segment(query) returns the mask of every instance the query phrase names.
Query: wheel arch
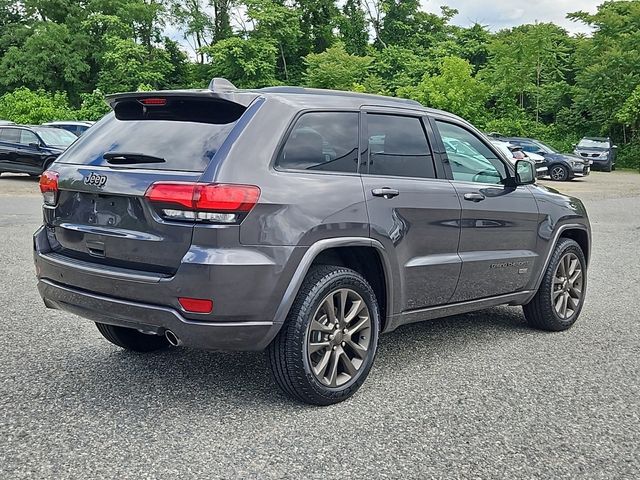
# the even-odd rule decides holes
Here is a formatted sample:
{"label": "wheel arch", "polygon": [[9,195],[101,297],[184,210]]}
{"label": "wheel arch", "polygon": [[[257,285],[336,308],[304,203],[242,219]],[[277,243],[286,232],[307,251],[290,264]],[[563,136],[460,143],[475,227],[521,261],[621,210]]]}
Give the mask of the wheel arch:
{"label": "wheel arch", "polygon": [[340,238],[320,240],[309,247],[295,271],[291,279],[275,315],[275,321],[280,324],[284,322],[306,276],[312,266],[321,264],[342,266],[353,269],[365,277],[372,287],[376,295],[379,305],[382,323],[381,332],[387,327],[393,304],[393,280],[390,264],[382,244],[373,239],[361,237],[345,237]]}
{"label": "wheel arch", "polygon": [[552,256],[558,243],[561,238],[567,238],[575,240],[580,246],[584,253],[587,264],[589,264],[591,247],[590,230],[587,224],[563,224],[556,229],[551,238],[544,262],[539,272],[533,288],[531,289],[533,293],[524,303],[528,303],[533,297],[539,288]]}
{"label": "wheel arch", "polygon": [[591,248],[589,235],[586,229],[580,228],[567,228],[560,233],[558,240],[561,238],[568,238],[573,240],[577,242],[581,249],[585,257],[588,266],[590,259],[590,250]]}

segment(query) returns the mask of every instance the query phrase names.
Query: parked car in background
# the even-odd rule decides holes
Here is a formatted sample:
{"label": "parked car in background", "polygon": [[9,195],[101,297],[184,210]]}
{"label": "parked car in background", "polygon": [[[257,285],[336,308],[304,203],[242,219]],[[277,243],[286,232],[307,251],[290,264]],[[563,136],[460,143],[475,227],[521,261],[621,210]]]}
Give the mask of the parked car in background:
{"label": "parked car in background", "polygon": [[214,80],[208,90],[138,92],[108,96],[113,112],[76,142],[40,179],[44,224],[35,234],[33,245],[39,291],[47,307],[59,309],[93,320],[106,340],[124,349],[145,352],[178,345],[212,349],[265,350],[275,381],[293,398],[322,406],[347,399],[363,384],[374,362],[379,334],[413,322],[503,305],[523,305],[525,317],[533,327],[552,331],[567,330],[578,318],[585,298],[591,229],[583,203],[536,184],[534,164],[528,160],[508,161],[476,128],[457,116],[396,98],[293,87],[238,90],[226,80]]}
{"label": "parked car in background", "polygon": [[588,158],[593,162],[593,166],[606,172],[610,172],[615,169],[616,154],[617,148],[609,138],[601,137],[585,137],[576,145],[574,145],[574,154],[581,157]]}
{"label": "parked car in background", "polygon": [[548,169],[544,157],[533,153],[524,152],[520,146],[516,146],[504,141],[494,139],[490,139],[491,143],[499,149],[511,163],[515,164],[516,161],[527,158],[535,163],[536,167],[536,173],[538,178],[545,177],[548,173]]}
{"label": "parked car in background", "polygon": [[84,132],[90,128],[95,122],[83,121],[57,121],[53,122],[44,123],[43,125],[62,129],[66,130],[72,133],[77,137],[81,136]]}
{"label": "parked car in background", "polygon": [[590,174],[590,168],[591,162],[589,159],[570,154],[561,153],[549,146],[537,140],[528,138],[518,137],[500,137],[499,139],[521,147],[527,154],[531,153],[543,156],[546,161],[549,174],[552,180],[559,181],[567,181],[579,176],[586,176]]}
{"label": "parked car in background", "polygon": [[0,125],[15,125],[15,123],[11,121],[5,120],[0,119]]}
{"label": "parked car in background", "polygon": [[67,130],[44,126],[30,126],[6,125],[0,127],[0,174],[5,172],[20,173],[25,173],[35,176],[39,175],[70,145],[78,138]]}

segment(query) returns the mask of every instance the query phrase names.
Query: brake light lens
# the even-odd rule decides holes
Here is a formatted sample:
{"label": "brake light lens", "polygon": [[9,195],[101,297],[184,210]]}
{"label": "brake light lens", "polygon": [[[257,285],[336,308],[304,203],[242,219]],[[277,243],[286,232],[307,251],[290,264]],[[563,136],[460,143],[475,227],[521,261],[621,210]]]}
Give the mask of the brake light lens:
{"label": "brake light lens", "polygon": [[188,183],[183,182],[159,182],[151,185],[144,196],[151,202],[158,207],[161,214],[165,219],[230,224],[239,222],[253,209],[260,197],[260,190],[257,186],[247,185],[221,184]]}
{"label": "brake light lens", "polygon": [[55,206],[57,201],[58,191],[58,181],[59,173],[52,171],[46,171],[41,174],[39,182],[40,191],[42,193],[45,205],[51,206]]}
{"label": "brake light lens", "polygon": [[213,301],[208,299],[199,299],[193,298],[181,297],[178,299],[182,308],[186,311],[192,313],[200,313],[204,314],[211,313],[213,309]]}
{"label": "brake light lens", "polygon": [[144,98],[139,101],[144,105],[149,106],[162,106],[166,105],[167,101],[166,98]]}

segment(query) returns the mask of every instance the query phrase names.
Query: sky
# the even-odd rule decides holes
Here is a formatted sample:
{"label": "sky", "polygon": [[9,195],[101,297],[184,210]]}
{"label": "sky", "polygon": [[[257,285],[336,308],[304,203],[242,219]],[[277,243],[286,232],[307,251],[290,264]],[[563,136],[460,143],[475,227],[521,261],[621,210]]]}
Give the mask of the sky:
{"label": "sky", "polygon": [[435,13],[440,13],[440,5],[446,5],[458,10],[459,14],[451,22],[460,26],[468,26],[476,22],[489,27],[493,31],[528,23],[542,22],[552,22],[566,29],[571,33],[590,33],[590,28],[579,22],[574,22],[565,18],[567,13],[583,10],[595,14],[598,5],[604,2],[604,0],[531,0],[527,1],[515,0],[493,0],[489,1],[469,0],[422,0],[425,10]]}

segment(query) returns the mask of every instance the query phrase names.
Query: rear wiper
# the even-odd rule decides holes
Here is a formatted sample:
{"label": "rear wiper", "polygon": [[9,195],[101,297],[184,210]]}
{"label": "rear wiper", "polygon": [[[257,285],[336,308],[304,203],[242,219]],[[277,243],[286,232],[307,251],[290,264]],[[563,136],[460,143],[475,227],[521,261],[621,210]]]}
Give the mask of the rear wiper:
{"label": "rear wiper", "polygon": [[109,164],[118,165],[145,163],[164,163],[165,159],[163,158],[139,153],[119,152],[108,152],[104,153],[103,157]]}

